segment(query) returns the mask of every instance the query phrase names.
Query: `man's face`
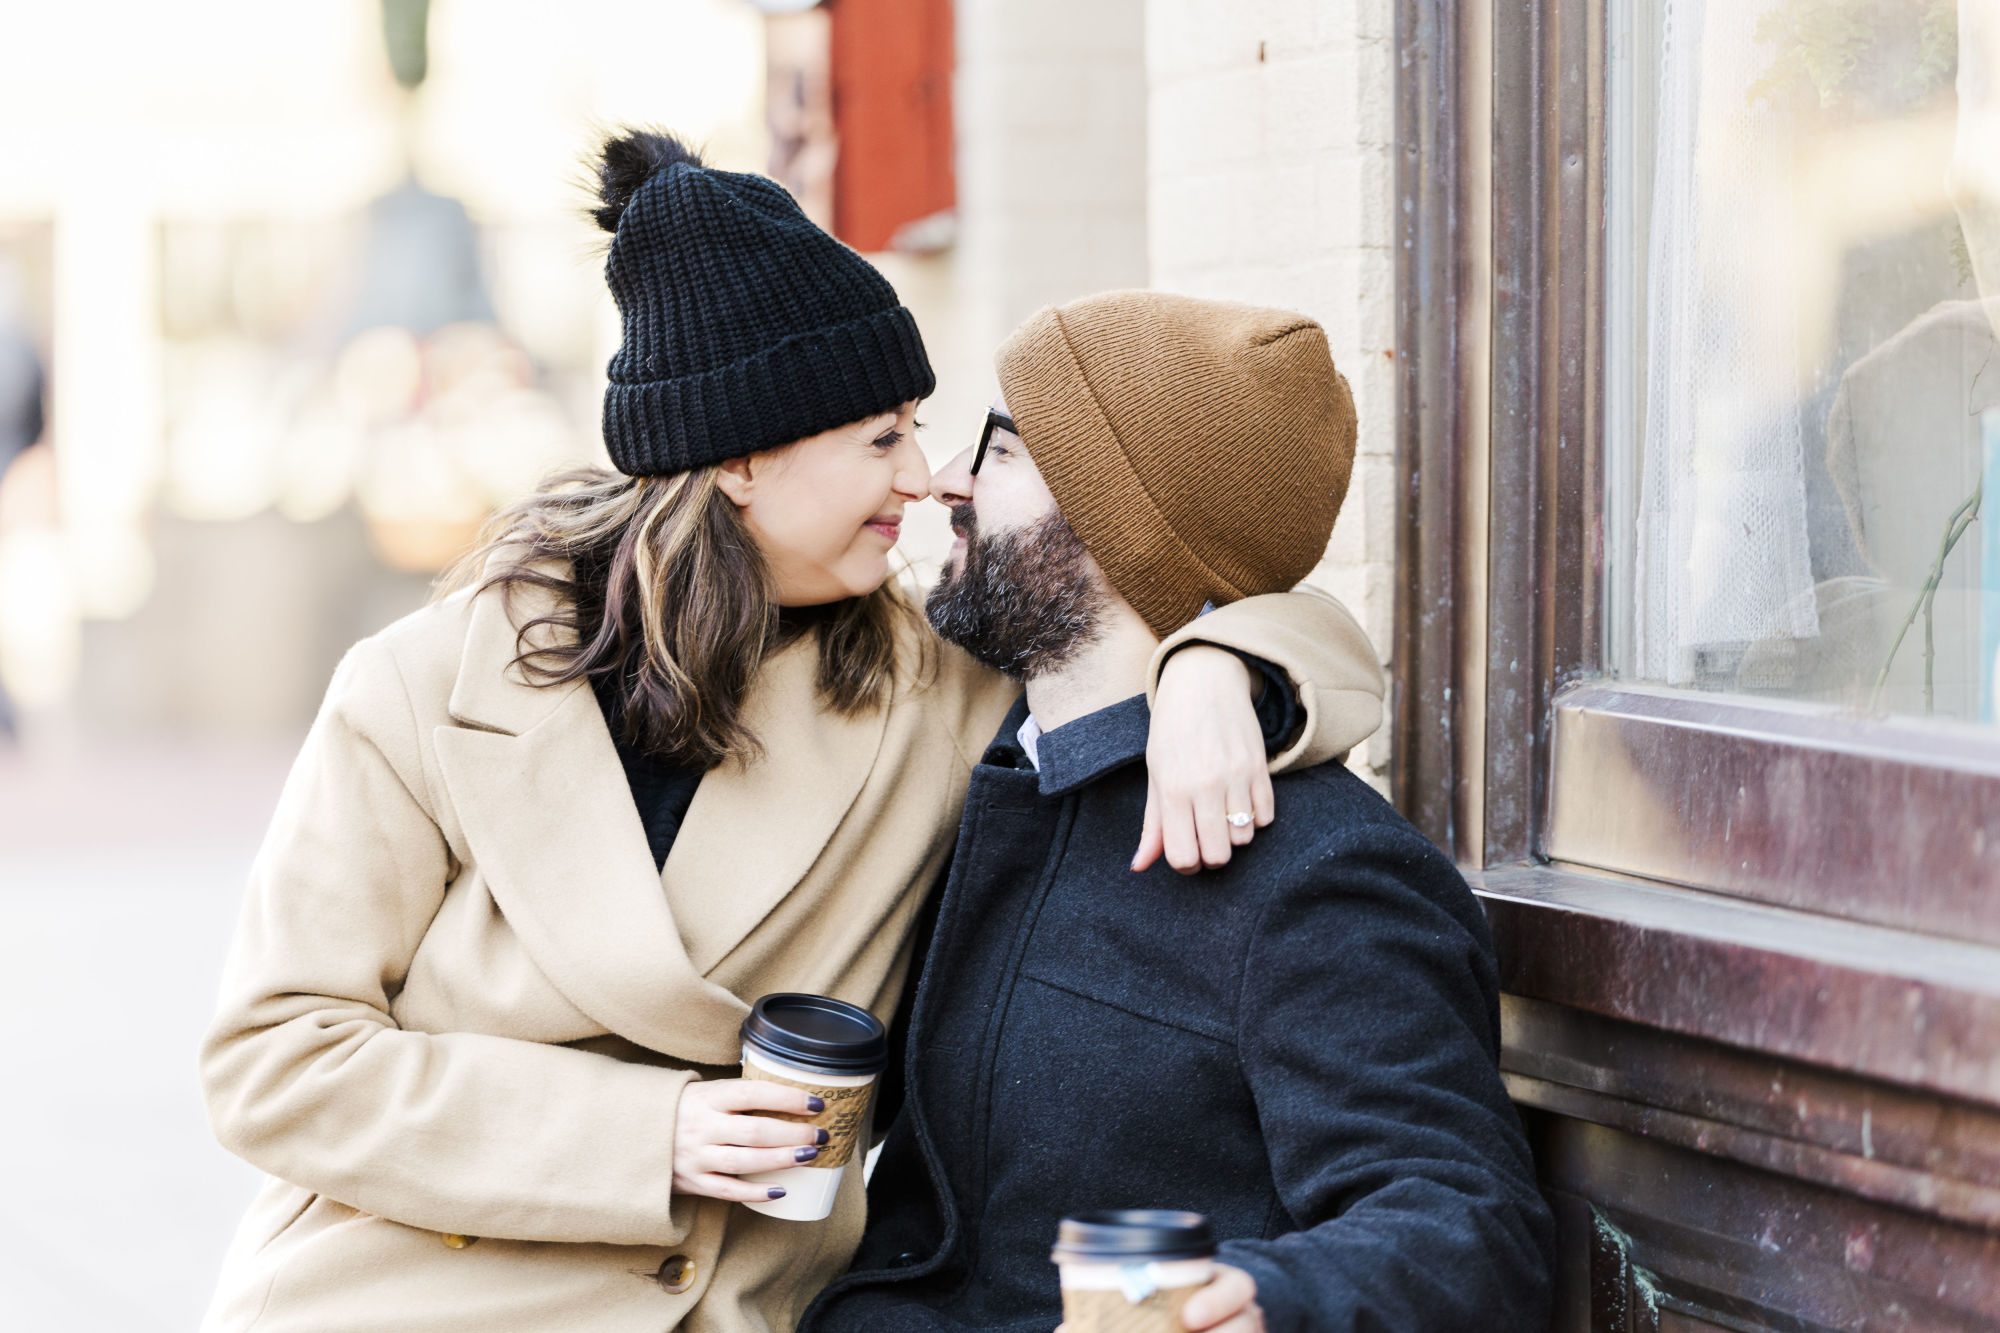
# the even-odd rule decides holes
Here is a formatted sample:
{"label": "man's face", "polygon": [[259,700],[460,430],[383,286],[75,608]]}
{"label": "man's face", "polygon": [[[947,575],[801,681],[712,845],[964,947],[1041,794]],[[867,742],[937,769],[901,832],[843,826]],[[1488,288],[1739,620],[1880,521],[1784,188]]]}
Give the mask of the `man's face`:
{"label": "man's face", "polygon": [[[926,603],[926,615],[939,635],[969,651],[975,658],[1015,678],[1028,679],[1058,669],[1097,639],[1105,597],[1098,568],[1063,517],[1019,435],[996,427],[974,477],[974,449],[963,451],[933,477],[932,496],[951,509],[955,540],[947,565]],[[1006,415],[1005,401],[996,398],[993,411]]]}

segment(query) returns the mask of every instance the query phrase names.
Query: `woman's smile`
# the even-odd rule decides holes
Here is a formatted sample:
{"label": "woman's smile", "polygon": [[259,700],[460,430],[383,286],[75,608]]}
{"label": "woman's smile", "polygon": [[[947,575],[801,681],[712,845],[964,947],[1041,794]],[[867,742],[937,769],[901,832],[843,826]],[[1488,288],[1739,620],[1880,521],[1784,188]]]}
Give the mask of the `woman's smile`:
{"label": "woman's smile", "polygon": [[892,545],[898,540],[903,516],[899,513],[892,515],[879,515],[867,522],[864,526],[883,537]]}

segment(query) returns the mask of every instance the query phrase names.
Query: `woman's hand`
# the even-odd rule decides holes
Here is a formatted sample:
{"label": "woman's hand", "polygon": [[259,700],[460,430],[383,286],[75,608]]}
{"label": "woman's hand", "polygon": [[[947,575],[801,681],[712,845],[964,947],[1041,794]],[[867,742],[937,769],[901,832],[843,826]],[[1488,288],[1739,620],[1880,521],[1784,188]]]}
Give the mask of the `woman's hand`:
{"label": "woman's hand", "polygon": [[751,1110],[811,1116],[824,1109],[820,1098],[786,1085],[751,1078],[691,1081],[679,1098],[675,1135],[672,1191],[740,1202],[757,1202],[783,1196],[782,1189],[740,1181],[740,1175],[783,1169],[811,1161],[828,1139],[827,1132],[814,1126],[747,1114]]}
{"label": "woman's hand", "polygon": [[[1265,1325],[1261,1310],[1255,1302],[1256,1282],[1246,1271],[1218,1264],[1214,1278],[1188,1299],[1180,1314],[1181,1325],[1193,1333],[1264,1333]],[[1067,1323],[1057,1326],[1055,1333],[1067,1333]]]}
{"label": "woman's hand", "polygon": [[[1255,714],[1250,671],[1232,652],[1198,643],[1176,652],[1166,663],[1155,697],[1147,753],[1149,784],[1144,829],[1131,869],[1146,870],[1164,853],[1169,864],[1184,874],[1227,864],[1234,846],[1242,846],[1274,818],[1274,798],[1262,729]],[[1250,813],[1253,821],[1237,828],[1228,822],[1229,814]]]}

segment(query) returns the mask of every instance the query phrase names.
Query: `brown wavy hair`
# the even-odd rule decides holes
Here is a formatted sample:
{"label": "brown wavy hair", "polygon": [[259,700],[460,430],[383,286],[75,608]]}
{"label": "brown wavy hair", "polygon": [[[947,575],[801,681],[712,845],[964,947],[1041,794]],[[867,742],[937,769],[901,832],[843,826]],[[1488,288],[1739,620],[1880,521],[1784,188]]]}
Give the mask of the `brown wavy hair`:
{"label": "brown wavy hair", "polygon": [[[609,717],[631,746],[663,762],[707,770],[733,757],[754,758],[760,747],[741,716],[747,692],[763,662],[795,634],[818,629],[818,691],[830,707],[850,714],[883,704],[894,687],[900,632],[921,622],[914,604],[893,577],[869,594],[809,610],[790,625],[781,618],[765,560],[711,467],[663,477],[632,477],[592,467],[550,477],[535,493],[492,516],[476,545],[439,580],[439,597],[465,586],[503,590],[511,610],[516,592],[533,587],[554,595],[557,609],[518,624],[516,664],[531,683],[549,688],[584,678],[597,691]],[[530,647],[527,636],[542,625],[558,631],[547,646]]]}

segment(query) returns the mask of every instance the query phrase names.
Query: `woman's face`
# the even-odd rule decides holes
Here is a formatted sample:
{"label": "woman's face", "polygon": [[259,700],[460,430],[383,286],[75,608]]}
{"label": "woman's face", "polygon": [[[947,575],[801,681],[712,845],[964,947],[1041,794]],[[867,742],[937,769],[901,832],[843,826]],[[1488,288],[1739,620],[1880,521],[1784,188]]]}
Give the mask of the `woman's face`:
{"label": "woman's face", "polygon": [[721,465],[718,484],[738,507],[772,574],[781,606],[813,606],[872,592],[890,576],[889,553],[897,541],[904,508],[927,495],[931,475],[915,438],[915,402],[899,409]]}

